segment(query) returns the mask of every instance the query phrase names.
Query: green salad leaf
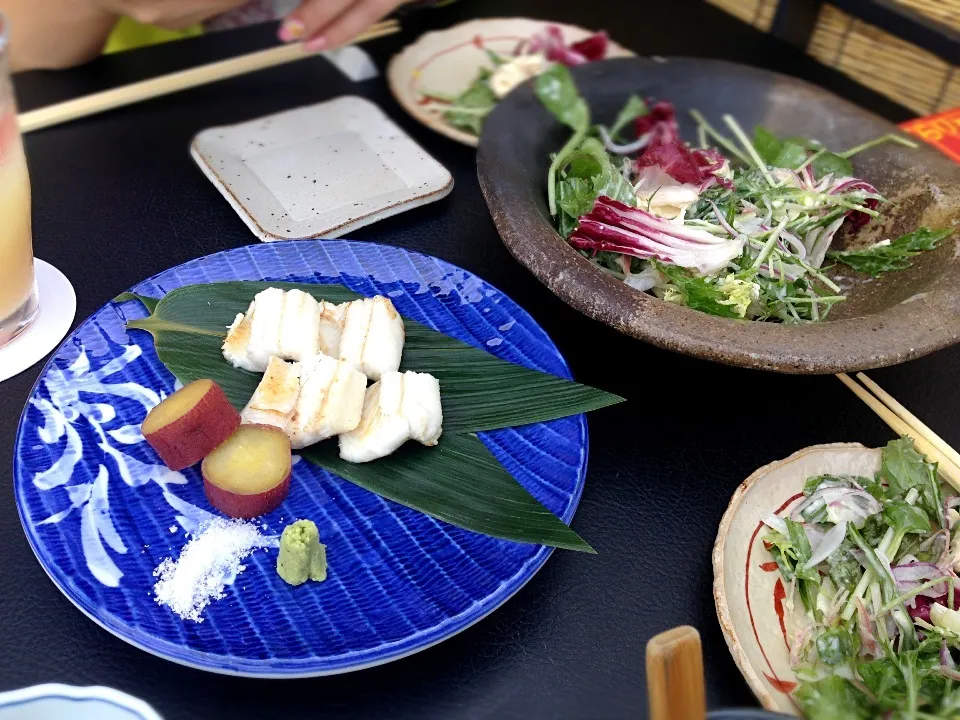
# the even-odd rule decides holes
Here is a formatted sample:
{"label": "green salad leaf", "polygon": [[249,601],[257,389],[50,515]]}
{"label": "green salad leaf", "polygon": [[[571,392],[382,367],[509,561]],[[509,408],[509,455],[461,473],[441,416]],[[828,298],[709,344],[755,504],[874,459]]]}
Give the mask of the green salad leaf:
{"label": "green salad leaf", "polygon": [[836,178],[849,177],[854,174],[853,167],[847,159],[837,154],[830,152],[823,152],[813,161],[812,166],[815,177],[821,178],[828,174],[832,174]]}
{"label": "green salad leaf", "polygon": [[586,101],[582,98],[569,70],[566,66],[556,63],[538,76],[535,83],[535,93],[543,105],[561,122],[575,131],[586,128],[589,124],[589,112]]}
{"label": "green salad leaf", "polygon": [[645,101],[638,96],[634,95],[629,98],[627,102],[617,115],[610,129],[610,135],[614,138],[618,138],[622,130],[630,123],[639,117],[645,116],[649,113],[649,109]]}
{"label": "green salad leaf", "polygon": [[548,171],[547,186],[549,211],[554,218],[558,216],[557,199],[557,184],[560,168],[565,166],[569,158],[581,144],[586,137],[590,126],[590,112],[586,101],[581,97],[569,69],[557,62],[536,78],[534,85],[534,91],[540,101],[559,121],[572,129],[573,133],[567,142],[553,158]]}
{"label": "green salad leaf", "polygon": [[857,585],[862,574],[862,567],[850,551],[855,547],[849,540],[844,540],[840,547],[827,559],[828,567],[828,574],[831,580],[837,588],[851,590]]}
{"label": "green salad leaf", "polygon": [[838,154],[826,151],[821,144],[813,140],[794,136],[782,140],[769,130],[758,125],[754,130],[752,141],[759,156],[769,167],[795,169],[807,162],[808,152],[820,152],[813,161],[812,166],[815,177],[820,178],[830,173],[837,177],[853,176],[853,168],[847,159]]}
{"label": "green salad leaf", "polygon": [[779,155],[783,147],[783,142],[774,134],[764,127],[757,125],[754,130],[754,134],[752,140],[753,145],[761,159],[769,166],[774,166],[774,161]]}
{"label": "green salad leaf", "polygon": [[817,637],[815,643],[819,659],[827,665],[838,665],[852,659],[859,650],[859,643],[847,629],[841,626],[828,629]]}
{"label": "green salad leaf", "polygon": [[919,505],[925,509],[929,517],[936,519],[938,526],[943,526],[945,521],[944,516],[942,492],[937,474],[937,465],[927,461],[925,457],[916,450],[910,437],[903,437],[890,443],[883,449],[881,475],[885,479],[892,495],[904,495],[913,488],[919,493]]}
{"label": "green salad leaf", "polygon": [[906,502],[894,500],[886,503],[882,511],[884,519],[894,530],[901,531],[906,534],[913,533],[928,533],[932,531],[931,521],[924,510]]}
{"label": "green salad leaf", "polygon": [[444,118],[451,125],[476,135],[480,135],[485,118],[495,107],[498,100],[489,85],[489,80],[492,74],[488,68],[482,68],[474,80],[460,95],[456,96],[451,105],[450,109],[444,112]]}
{"label": "green salad leaf", "polygon": [[784,142],[779,152],[771,163],[772,167],[781,168],[796,169],[802,165],[807,159],[807,151],[803,146],[790,142]]}
{"label": "green salad leaf", "polygon": [[881,658],[859,665],[858,671],[864,684],[875,696],[879,709],[886,711],[894,710],[902,704],[906,693],[906,685],[899,667],[895,662],[888,658]]}
{"label": "green salad leaf", "polygon": [[952,229],[933,230],[924,227],[902,236],[885,245],[877,245],[863,250],[835,251],[827,253],[827,258],[847,265],[855,270],[878,278],[882,273],[907,269],[911,266],[911,259],[922,252],[935,249],[945,239],[954,234]]}
{"label": "green salad leaf", "polygon": [[733,318],[743,318],[745,309],[741,300],[732,294],[741,288],[734,284],[715,283],[706,278],[693,275],[682,268],[657,262],[655,265],[659,271],[668,277],[673,286],[667,289],[664,299],[670,302],[677,302],[693,309],[722,317]]}
{"label": "green salad leaf", "polygon": [[803,683],[796,692],[794,696],[800,703],[804,714],[807,720],[869,720],[874,717],[866,697],[847,679],[839,675],[832,675],[819,681]]}

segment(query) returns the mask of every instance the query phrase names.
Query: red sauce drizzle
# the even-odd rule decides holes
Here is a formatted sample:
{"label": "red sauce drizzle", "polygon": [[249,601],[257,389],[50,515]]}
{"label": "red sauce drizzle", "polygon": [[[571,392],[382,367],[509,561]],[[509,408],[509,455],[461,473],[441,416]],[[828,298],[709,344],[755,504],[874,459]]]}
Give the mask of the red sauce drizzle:
{"label": "red sauce drizzle", "polygon": [[781,630],[786,646],[791,647],[787,638],[787,634],[785,625],[783,601],[786,597],[785,589],[783,585],[782,580],[778,577],[773,592],[774,608],[779,620]]}
{"label": "red sauce drizzle", "polygon": [[797,683],[791,681],[781,680],[764,673],[763,674],[766,680],[777,690],[788,695],[797,687]]}

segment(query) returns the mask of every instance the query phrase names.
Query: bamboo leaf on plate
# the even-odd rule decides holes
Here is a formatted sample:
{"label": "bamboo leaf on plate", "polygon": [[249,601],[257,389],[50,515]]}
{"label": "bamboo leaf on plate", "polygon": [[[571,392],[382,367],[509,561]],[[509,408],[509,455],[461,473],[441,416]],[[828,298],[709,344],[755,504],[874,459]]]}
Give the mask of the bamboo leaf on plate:
{"label": "bamboo leaf on plate", "polygon": [[[446,432],[477,432],[540,422],[599,409],[622,401],[621,397],[509,362],[406,318],[406,336],[402,369],[431,373],[439,379],[443,395],[444,427]],[[238,313],[243,313],[256,293],[268,287],[299,288],[329,302],[340,303],[360,297],[342,286],[269,282],[230,282],[187,286],[168,293],[158,304],[150,317],[129,322],[127,328],[146,330],[153,333],[158,357],[183,384],[199,378],[211,378],[218,382],[234,405],[240,409],[246,404],[260,380],[260,375],[234,368],[222,358],[221,346],[227,327]]]}
{"label": "bamboo leaf on plate", "polygon": [[435,449],[409,443],[384,460],[360,464],[350,463],[339,458],[335,441],[309,447],[301,453],[305,459],[365,489],[454,525],[488,535],[518,542],[528,542],[593,553],[591,546],[534,498],[501,466],[480,439],[473,435],[449,435],[445,433]]}
{"label": "bamboo leaf on plate", "polygon": [[[445,429],[438,446],[430,449],[410,442],[393,454],[370,463],[354,464],[340,459],[336,442],[329,441],[303,450],[305,459],[363,488],[457,526],[504,539],[593,552],[589,545],[539,502],[500,465],[475,432],[546,421],[600,408],[623,400],[617,396],[509,362],[405,318],[406,334],[402,368],[435,374],[441,385]],[[222,356],[221,347],[228,325],[245,309],[256,294],[267,287],[298,288],[335,304],[360,297],[342,286],[269,282],[230,282],[182,287],[154,302],[151,316],[128,322],[127,327],[151,332],[159,359],[183,384],[199,378],[213,378],[238,408],[245,405],[262,376],[232,367]],[[141,296],[123,295],[120,300],[145,300]]]}
{"label": "bamboo leaf on plate", "polygon": [[112,300],[119,303],[135,300],[139,301],[147,308],[149,312],[153,313],[159,301],[159,299],[149,297],[129,292],[123,292]]}

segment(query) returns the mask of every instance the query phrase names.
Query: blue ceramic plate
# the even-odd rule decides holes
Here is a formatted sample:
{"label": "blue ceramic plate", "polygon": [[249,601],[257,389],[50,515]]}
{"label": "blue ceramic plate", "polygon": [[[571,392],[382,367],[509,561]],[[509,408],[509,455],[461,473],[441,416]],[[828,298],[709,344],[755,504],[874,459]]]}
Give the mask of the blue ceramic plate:
{"label": "blue ceramic plate", "polygon": [[[153,600],[154,570],[164,557],[178,557],[188,532],[210,515],[197,468],[178,473],[167,470],[139,434],[139,425],[160,394],[173,392],[175,379],[157,359],[149,334],[125,331],[126,320],[146,315],[139,303],[110,303],[95,313],[59,349],[41,375],[21,419],[14,456],[15,492],[21,519],[34,552],[56,585],[91,619],[128,642],[166,659],[209,671],[260,677],[312,676],[353,670],[397,659],[430,646],[466,628],[499,607],[533,576],[550,554],[550,548],[499,540],[465,531],[383,499],[303,461],[295,465],[291,494],[279,509],[261,519],[270,533],[279,533],[287,522],[304,516],[317,522],[331,567],[328,580],[291,589],[275,573],[276,550],[256,552],[222,598],[208,606],[200,623],[183,620]],[[464,270],[428,256],[369,243],[296,241],[245,247],[201,258],[160,274],[132,289],[155,298],[182,285],[233,280],[273,280],[342,284],[364,295],[387,294],[405,315],[508,360],[565,377],[571,376],[556,348],[532,318],[499,291]],[[568,523],[579,501],[586,469],[587,433],[583,415],[546,423],[481,434],[496,457],[535,497]]]}

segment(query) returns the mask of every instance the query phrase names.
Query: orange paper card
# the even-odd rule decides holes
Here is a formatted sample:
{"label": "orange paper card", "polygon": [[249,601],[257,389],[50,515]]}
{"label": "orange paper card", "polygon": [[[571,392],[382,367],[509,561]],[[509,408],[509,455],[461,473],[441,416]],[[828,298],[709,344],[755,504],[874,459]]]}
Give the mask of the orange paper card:
{"label": "orange paper card", "polygon": [[937,114],[912,120],[902,124],[901,128],[931,144],[956,161],[960,163],[960,107]]}

